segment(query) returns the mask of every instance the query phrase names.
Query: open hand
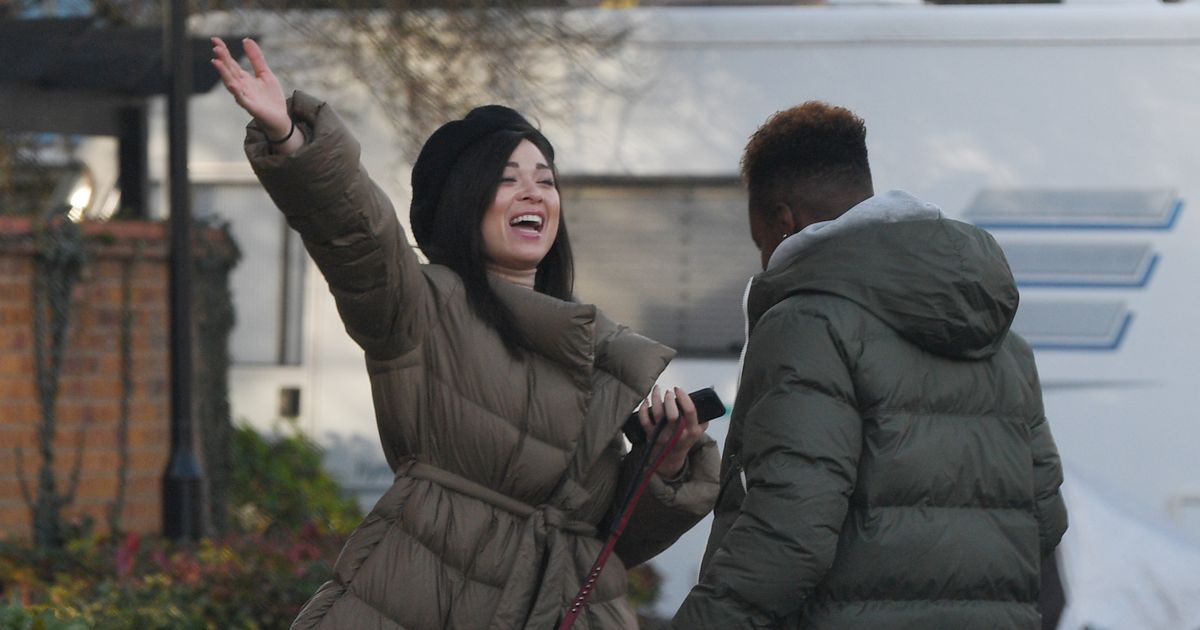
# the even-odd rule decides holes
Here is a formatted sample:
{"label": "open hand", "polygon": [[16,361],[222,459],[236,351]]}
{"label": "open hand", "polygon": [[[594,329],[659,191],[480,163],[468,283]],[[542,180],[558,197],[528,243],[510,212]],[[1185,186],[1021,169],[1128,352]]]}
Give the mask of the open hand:
{"label": "open hand", "polygon": [[676,387],[667,391],[665,397],[660,395],[660,390],[657,385],[653,388],[650,398],[642,403],[638,410],[639,420],[648,437],[652,435],[655,426],[659,420],[665,417],[667,422],[658,438],[654,448],[663,448],[669,443],[679,422],[684,424],[680,438],[657,472],[664,477],[675,477],[686,463],[690,449],[707,429],[708,423],[699,423],[696,408],[686,391]]}
{"label": "open hand", "polygon": [[282,86],[267,64],[261,48],[251,38],[243,40],[244,49],[253,70],[252,74],[243,69],[231,55],[225,43],[220,38],[212,37],[214,59],[210,60],[219,73],[222,81],[237,103],[259,122],[270,139],[281,139],[291,133],[292,123],[287,110],[286,100]]}

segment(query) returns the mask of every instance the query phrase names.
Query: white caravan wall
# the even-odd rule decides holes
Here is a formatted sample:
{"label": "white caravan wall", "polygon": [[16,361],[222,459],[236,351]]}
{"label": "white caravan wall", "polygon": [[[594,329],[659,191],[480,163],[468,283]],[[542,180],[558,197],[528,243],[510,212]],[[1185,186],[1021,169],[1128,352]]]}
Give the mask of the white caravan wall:
{"label": "white caravan wall", "polygon": [[[890,9],[716,9],[662,10],[637,14],[663,39],[635,36],[648,60],[640,75],[652,78],[630,103],[581,98],[581,117],[590,122],[583,132],[554,127],[566,173],[709,174],[735,173],[743,142],[769,113],[812,98],[850,106],[865,118],[877,189],[904,188],[958,216],[982,188],[1170,188],[1185,202],[1181,219],[1173,230],[1138,235],[1151,241],[1162,259],[1146,289],[1120,293],[1136,316],[1117,352],[1038,352],[1050,417],[1063,455],[1085,475],[1140,504],[1144,514],[1162,517],[1173,494],[1197,482],[1192,452],[1200,440],[1193,393],[1199,383],[1200,336],[1191,325],[1200,302],[1192,276],[1200,263],[1195,211],[1200,205],[1200,106],[1200,12],[1189,6],[1087,9],[1048,6]],[[1128,238],[1128,234],[1076,231],[1027,237],[1102,242]],[[1078,289],[1069,294],[1078,298],[1115,295],[1112,290]],[[1088,384],[1109,381],[1121,386],[1097,388]],[[1024,289],[1026,298],[1047,291]]]}

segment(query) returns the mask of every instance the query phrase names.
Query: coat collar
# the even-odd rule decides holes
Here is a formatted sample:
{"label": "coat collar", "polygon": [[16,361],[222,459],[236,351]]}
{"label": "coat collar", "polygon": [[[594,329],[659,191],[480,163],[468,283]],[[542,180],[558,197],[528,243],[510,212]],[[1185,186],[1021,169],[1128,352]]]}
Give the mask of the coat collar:
{"label": "coat collar", "polygon": [[641,393],[647,392],[674,354],[673,350],[611,321],[600,312],[595,305],[565,301],[492,277],[491,284],[502,303],[510,309],[516,326],[525,333],[533,351],[569,369],[584,378],[589,377],[595,368],[609,373],[631,388]]}
{"label": "coat collar", "polygon": [[590,371],[595,362],[597,309],[594,305],[582,304],[560,300],[498,278],[490,277],[491,285],[500,300],[511,312],[515,324],[524,334],[536,353],[572,369]]}

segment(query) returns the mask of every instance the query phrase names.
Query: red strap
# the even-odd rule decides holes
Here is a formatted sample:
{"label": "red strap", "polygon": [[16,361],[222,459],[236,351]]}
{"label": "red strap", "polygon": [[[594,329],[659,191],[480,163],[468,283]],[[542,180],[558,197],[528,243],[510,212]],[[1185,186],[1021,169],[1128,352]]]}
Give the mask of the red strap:
{"label": "red strap", "polygon": [[618,517],[617,525],[611,534],[564,617],[556,630],[569,630],[580,614],[618,540],[628,523],[636,505],[649,483],[650,479],[673,449],[681,436],[684,423],[679,421],[669,442],[638,482],[634,492]]}

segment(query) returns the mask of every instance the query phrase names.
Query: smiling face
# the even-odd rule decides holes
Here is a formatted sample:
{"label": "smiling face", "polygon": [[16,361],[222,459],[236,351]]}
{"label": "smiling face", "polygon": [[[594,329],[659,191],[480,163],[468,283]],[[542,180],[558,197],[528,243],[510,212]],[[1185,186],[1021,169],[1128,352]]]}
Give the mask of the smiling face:
{"label": "smiling face", "polygon": [[503,171],[494,199],[484,214],[481,227],[484,249],[489,269],[498,275],[531,287],[537,267],[550,249],[558,232],[560,217],[560,197],[549,162],[538,148],[528,140],[522,140],[510,157]]}

